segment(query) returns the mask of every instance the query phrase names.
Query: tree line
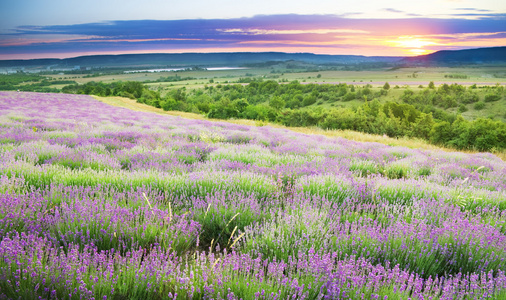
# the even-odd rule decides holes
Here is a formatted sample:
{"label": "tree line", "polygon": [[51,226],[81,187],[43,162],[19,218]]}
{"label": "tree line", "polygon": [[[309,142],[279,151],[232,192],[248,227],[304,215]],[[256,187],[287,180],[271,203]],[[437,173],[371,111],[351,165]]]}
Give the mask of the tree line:
{"label": "tree line", "polygon": [[[485,118],[479,118],[473,121],[466,120],[459,113],[449,113],[445,109],[456,107],[460,113],[471,103],[477,104],[496,101],[504,99],[504,87],[500,86],[487,87],[479,94],[485,94],[482,100],[477,92],[478,87],[472,86],[467,88],[458,84],[435,86],[431,83],[419,93],[406,88],[397,102],[379,102],[379,98],[388,94],[391,88],[388,82],[379,90],[367,85],[360,87],[344,84],[303,84],[297,81],[284,84],[271,80],[248,80],[249,84],[219,84],[191,90],[185,88],[173,89],[162,97],[159,91],[154,91],[139,82],[119,82],[107,84],[91,82],[83,85],[69,85],[61,90],[66,93],[91,94],[103,96],[124,96],[158,108],[204,114],[211,118],[224,119],[239,118],[274,122],[293,127],[317,126],[326,129],[347,129],[374,134],[383,134],[393,137],[407,136],[424,139],[434,144],[461,149],[475,149],[481,151],[489,151],[495,149],[506,149],[506,123]],[[322,107],[317,104],[345,102],[357,99],[362,103],[357,107]]]}
{"label": "tree line", "polygon": [[57,80],[34,74],[16,73],[18,74],[11,74],[7,75],[3,74],[0,74],[0,90],[9,91],[14,91],[19,90],[19,91],[42,92],[49,92],[56,93],[61,91],[57,88],[53,87],[55,85],[71,84],[75,84],[77,82],[70,80]]}

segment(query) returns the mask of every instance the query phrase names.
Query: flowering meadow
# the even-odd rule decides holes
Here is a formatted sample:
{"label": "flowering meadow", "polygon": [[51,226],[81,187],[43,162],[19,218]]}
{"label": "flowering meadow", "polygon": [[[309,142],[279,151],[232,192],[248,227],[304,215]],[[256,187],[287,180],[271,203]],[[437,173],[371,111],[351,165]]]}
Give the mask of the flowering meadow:
{"label": "flowering meadow", "polygon": [[107,105],[87,96],[79,95],[0,92],[0,299],[506,299],[506,163],[490,153],[470,154],[412,149],[303,134],[267,126],[259,127],[181,118],[129,110]]}

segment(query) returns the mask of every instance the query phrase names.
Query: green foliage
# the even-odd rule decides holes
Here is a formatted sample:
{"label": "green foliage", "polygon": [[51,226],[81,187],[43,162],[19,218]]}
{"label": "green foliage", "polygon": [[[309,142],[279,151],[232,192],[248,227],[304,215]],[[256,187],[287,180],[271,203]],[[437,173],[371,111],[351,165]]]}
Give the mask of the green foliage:
{"label": "green foliage", "polygon": [[[400,102],[389,102],[383,103],[373,99],[387,95],[390,86],[387,81],[377,92],[370,84],[360,87],[343,84],[302,84],[298,81],[282,84],[272,80],[249,78],[244,79],[248,84],[221,84],[194,90],[182,88],[170,90],[164,97],[138,82],[120,82],[108,84],[92,82],[82,85],[70,85],[63,88],[62,92],[102,95],[119,95],[135,99],[139,102],[163,109],[202,113],[211,118],[223,119],[240,118],[262,121],[278,122],[284,125],[297,127],[314,126],[334,130],[354,130],[374,134],[383,134],[393,137],[407,136],[427,140],[436,144],[462,149],[478,149],[484,151],[505,148],[502,130],[504,123],[499,121],[484,120],[468,121],[458,118],[456,114],[450,113],[444,110],[458,107],[458,113],[466,112],[468,108],[466,104],[474,103],[473,108],[477,110],[485,109],[485,103],[501,100],[505,91],[501,86],[485,87],[482,94],[486,92],[484,101],[480,101],[479,93],[476,88],[469,88],[456,84],[444,84],[436,88],[433,82],[429,83],[428,88],[418,91],[405,89],[399,97]],[[356,100],[366,101],[357,107],[327,107],[326,103],[338,101],[353,101]]]}
{"label": "green foliage", "polygon": [[277,112],[271,107],[263,104],[253,106],[251,105],[247,107],[246,108],[242,114],[243,117],[247,119],[265,121],[275,121],[278,116]]}
{"label": "green foliage", "polygon": [[453,96],[447,95],[443,97],[441,105],[442,106],[446,109],[456,107],[458,106],[457,100],[456,100],[455,96]]}
{"label": "green foliage", "polygon": [[480,101],[476,103],[475,104],[473,107],[475,110],[481,110],[485,108],[485,102],[481,101]]}
{"label": "green foliage", "polygon": [[102,82],[96,82],[92,81],[85,84],[79,85],[80,84],[69,85],[62,88],[62,93],[80,94],[84,94],[102,96],[122,96],[127,97],[133,99],[138,99],[142,97],[145,90],[149,90],[142,83],[133,81],[121,82],[116,82],[107,84]]}
{"label": "green foliage", "polygon": [[477,102],[479,101],[479,97],[476,93],[472,92],[468,92],[468,93],[463,94],[460,99],[460,102],[464,104],[468,104]]}
{"label": "green foliage", "polygon": [[270,106],[276,110],[280,110],[285,107],[285,102],[281,97],[277,96],[274,96],[270,99],[269,104]]}
{"label": "green foliage", "polygon": [[386,177],[390,179],[398,179],[406,177],[408,175],[410,168],[408,165],[405,165],[397,163],[394,163],[387,166],[384,171]]}
{"label": "green foliage", "polygon": [[375,163],[372,161],[362,160],[351,162],[349,170],[353,172],[356,172],[359,176],[364,177],[365,177],[371,174],[376,174],[382,171],[380,167]]}
{"label": "green foliage", "polygon": [[462,113],[468,111],[467,107],[463,104],[461,104],[458,109],[459,113]]}
{"label": "green foliage", "polygon": [[502,149],[506,148],[506,124],[503,122],[495,121],[488,119],[479,118],[471,123],[470,121],[468,135],[469,133],[469,145],[472,145],[476,149],[480,151],[488,151],[494,148]]}
{"label": "green foliage", "polygon": [[484,100],[486,102],[491,102],[498,101],[502,98],[501,95],[494,93],[489,93],[485,95]]}
{"label": "green foliage", "polygon": [[426,114],[422,113],[415,121],[411,126],[411,130],[409,134],[410,136],[415,137],[421,138],[427,140],[429,140],[431,135],[431,131],[434,125],[434,121],[432,115],[433,114]]}
{"label": "green foliage", "polygon": [[59,90],[50,86],[61,84],[72,84],[76,81],[64,80],[52,80],[52,78],[47,78],[43,76],[31,74],[27,74],[22,72],[17,72],[19,73],[5,75],[0,73],[0,90],[12,91],[13,90],[23,91],[40,92],[59,92]]}
{"label": "green foliage", "polygon": [[159,108],[161,108],[160,96],[159,92],[148,90],[144,89],[146,90],[143,90],[141,96],[138,101],[142,103],[145,103],[152,106]]}
{"label": "green foliage", "polygon": [[326,115],[325,119],[320,123],[323,128],[328,129],[341,129],[343,130],[348,129],[352,129],[352,130],[356,128],[358,124],[355,124],[356,119],[356,114],[348,109],[337,109],[332,111]]}
{"label": "green foliage", "polygon": [[324,116],[322,111],[317,109],[299,109],[297,110],[285,110],[279,115],[277,120],[282,124],[287,126],[296,127],[300,127],[315,126],[319,124]]}
{"label": "green foliage", "polygon": [[350,92],[346,94],[345,93],[343,100],[344,101],[349,101],[353,100],[357,98],[357,96],[355,92]]}
{"label": "green foliage", "polygon": [[467,75],[463,74],[451,74],[447,75],[444,75],[445,78],[460,79],[467,79],[468,77]]}
{"label": "green foliage", "polygon": [[43,89],[51,84],[47,79],[41,76],[37,75],[27,74],[21,72],[19,73],[5,75],[0,73],[0,90],[11,90],[34,91],[38,91],[41,89]]}
{"label": "green foliage", "polygon": [[402,121],[405,121],[409,123],[413,123],[421,114],[414,106],[407,104],[400,104],[393,102],[387,102],[383,107],[383,109],[384,113],[388,115],[391,114]]}
{"label": "green foliage", "polygon": [[448,142],[451,138],[451,127],[450,123],[449,123],[445,121],[441,122],[435,123],[431,130],[430,135],[430,141],[435,144],[439,144],[443,145]]}
{"label": "green foliage", "polygon": [[207,250],[210,247],[220,245],[221,248],[229,247],[233,241],[245,227],[252,224],[266,219],[267,215],[257,214],[247,207],[241,207],[240,211],[237,208],[233,210],[224,206],[211,204],[204,210],[198,211],[195,216],[195,220],[203,227],[199,237],[200,243],[200,247]]}
{"label": "green foliage", "polygon": [[303,104],[303,106],[308,106],[313,104],[316,103],[317,98],[313,95],[306,95],[308,96],[304,97]]}

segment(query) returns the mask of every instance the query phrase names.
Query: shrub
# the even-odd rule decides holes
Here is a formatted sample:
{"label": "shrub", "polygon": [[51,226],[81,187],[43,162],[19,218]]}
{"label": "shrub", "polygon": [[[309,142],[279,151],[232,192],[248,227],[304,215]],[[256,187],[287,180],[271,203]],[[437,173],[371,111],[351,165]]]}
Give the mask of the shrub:
{"label": "shrub", "polygon": [[494,94],[490,93],[486,95],[485,94],[484,101],[487,102],[492,102],[497,101],[501,99],[501,96],[497,94]]}
{"label": "shrub", "polygon": [[468,111],[467,107],[463,104],[461,104],[458,109],[458,112],[461,113]]}
{"label": "shrub", "polygon": [[317,101],[315,96],[311,95],[307,95],[309,96],[304,97],[303,104],[304,106],[308,106],[313,104]]}
{"label": "shrub", "polygon": [[482,101],[478,101],[480,102],[475,103],[474,108],[476,110],[481,110],[485,108],[485,103]]}
{"label": "shrub", "polygon": [[343,97],[343,101],[350,101],[356,99],[356,93],[354,92],[350,92],[348,93]]}

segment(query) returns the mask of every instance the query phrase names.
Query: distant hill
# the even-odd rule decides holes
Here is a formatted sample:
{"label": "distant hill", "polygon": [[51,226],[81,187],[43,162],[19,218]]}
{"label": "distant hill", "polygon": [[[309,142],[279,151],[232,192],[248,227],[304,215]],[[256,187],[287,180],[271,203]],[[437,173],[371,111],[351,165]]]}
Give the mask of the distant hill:
{"label": "distant hill", "polygon": [[263,63],[271,61],[297,61],[315,64],[343,64],[376,63],[387,63],[399,61],[403,57],[372,57],[349,55],[322,55],[307,53],[298,53],[264,52],[259,53],[247,52],[237,52],[233,53],[192,53],[170,54],[140,54],[106,55],[82,56],[73,58],[61,59],[43,59],[21,60],[0,60],[0,68],[19,67],[28,67],[32,68],[37,67],[45,68],[50,67],[54,68],[73,67],[77,66],[84,67],[104,67],[108,68],[117,67],[147,67],[160,66],[183,67],[200,66],[204,67],[221,66],[240,66],[250,64]]}
{"label": "distant hill", "polygon": [[307,53],[259,52],[207,53],[152,54],[95,55],[61,59],[4,60],[0,60],[0,68],[22,68],[34,70],[43,70],[47,69],[56,70],[61,69],[104,68],[125,68],[196,67],[238,67],[242,66],[255,67],[270,66],[280,62],[295,62],[316,65],[337,65],[384,64],[392,66],[416,66],[420,65],[435,66],[470,65],[499,63],[506,64],[506,47],[494,47],[492,48],[481,48],[465,50],[448,50],[438,51],[432,54],[413,57],[364,56],[354,55],[323,55]]}
{"label": "distant hill", "polygon": [[431,54],[405,58],[402,61],[407,64],[426,65],[463,65],[484,64],[499,63],[506,64],[506,47],[492,47],[490,48],[483,48],[460,50],[444,50],[435,52]]}

